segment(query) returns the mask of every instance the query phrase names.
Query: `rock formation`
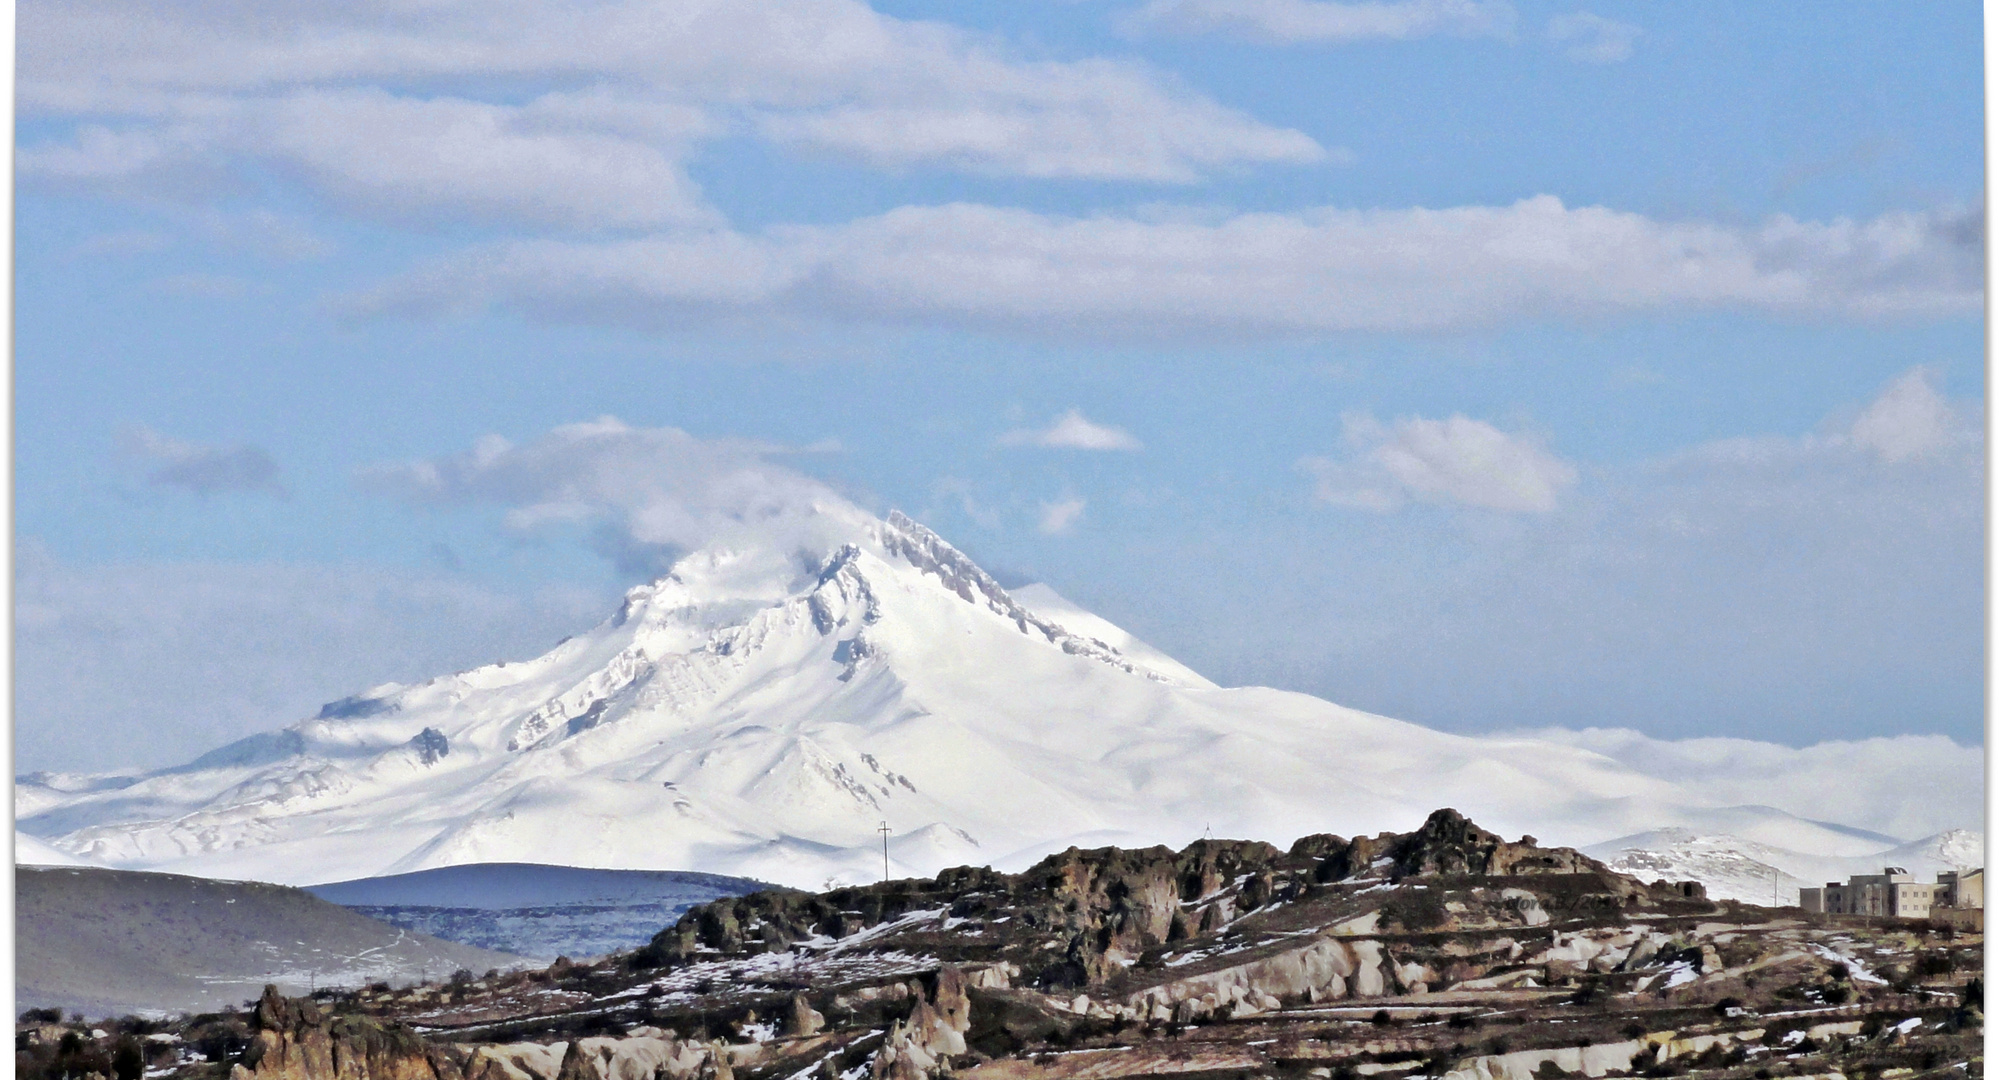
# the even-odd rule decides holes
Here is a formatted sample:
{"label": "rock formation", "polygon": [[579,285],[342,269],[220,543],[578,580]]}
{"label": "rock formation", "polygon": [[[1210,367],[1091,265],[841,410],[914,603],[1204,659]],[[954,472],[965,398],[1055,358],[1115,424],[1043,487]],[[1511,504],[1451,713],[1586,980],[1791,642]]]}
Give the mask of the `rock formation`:
{"label": "rock formation", "polygon": [[[1309,836],[1285,851],[1257,842],[1204,840],[1181,850],[1068,849],[1015,876],[980,868],[821,894],[778,890],[692,909],[642,954],[456,982],[447,988],[333,995],[328,1001],[287,1000],[268,990],[251,1014],[203,1018],[169,1035],[189,1052],[159,1047],[178,1080],[210,1077],[225,1062],[234,1080],[1116,1080],[1165,1075],[1468,1080],[1545,1080],[1553,1071],[1742,1080],[1767,1064],[1772,1075],[1910,1076],[1964,1064],[1982,1020],[1981,943],[1949,928],[1872,927],[1705,900],[1669,883],[1642,884],[1570,851],[1505,840],[1445,810],[1410,834],[1355,838]],[[33,1016],[20,1029],[16,1049],[37,1080],[105,1071],[113,1046],[86,1047],[76,1030]]]}
{"label": "rock formation", "polygon": [[329,1015],[310,999],[285,999],[274,986],[267,986],[254,1011],[254,1032],[251,1043],[231,1070],[232,1080],[463,1080],[464,1070],[457,1054],[429,1043],[401,1023],[381,1023],[365,1017]]}

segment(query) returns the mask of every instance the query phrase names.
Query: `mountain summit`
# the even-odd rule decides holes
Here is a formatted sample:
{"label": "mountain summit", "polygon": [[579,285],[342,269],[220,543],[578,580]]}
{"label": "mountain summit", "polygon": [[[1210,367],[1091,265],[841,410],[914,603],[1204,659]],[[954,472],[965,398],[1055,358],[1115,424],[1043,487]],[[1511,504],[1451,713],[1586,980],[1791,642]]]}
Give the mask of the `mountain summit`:
{"label": "mountain summit", "polygon": [[413,685],[387,685],[335,702],[288,728],[238,741],[182,766],[136,776],[23,778],[15,791],[20,828],[66,852],[106,865],[307,883],[476,862],[532,861],[615,868],[704,870],[808,886],[880,876],[885,834],[892,873],[924,875],[955,864],[1018,866],[1073,843],[1180,844],[1204,834],[1285,837],[1405,827],[1445,801],[1498,825],[1583,843],[1683,823],[1714,803],[1691,784],[1648,777],[1592,751],[1527,737],[1456,736],[1269,688],[1223,689],[1042,585],[1010,592],[934,532],[896,512],[881,520],[843,504],[822,508],[809,541],[716,543],[683,556],[663,578],[631,590],[612,617],[528,662],[499,663]]}

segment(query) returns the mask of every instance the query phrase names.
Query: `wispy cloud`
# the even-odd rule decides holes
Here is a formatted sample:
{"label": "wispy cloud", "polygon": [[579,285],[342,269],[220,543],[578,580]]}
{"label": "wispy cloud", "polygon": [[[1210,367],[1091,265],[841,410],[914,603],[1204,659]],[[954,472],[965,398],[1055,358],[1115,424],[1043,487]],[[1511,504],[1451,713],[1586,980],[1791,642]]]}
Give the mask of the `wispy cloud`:
{"label": "wispy cloud", "polygon": [[1564,46],[1563,52],[1572,59],[1595,64],[1617,63],[1627,59],[1633,54],[1635,41],[1643,33],[1640,27],[1583,11],[1554,16],[1548,24],[1548,37]]}
{"label": "wispy cloud", "polygon": [[1391,0],[1372,2],[1336,2],[1332,0],[1150,0],[1120,20],[1127,33],[1223,34],[1272,43],[1336,43],[1369,40],[1405,40],[1440,35],[1510,37],[1518,14],[1507,0]]}
{"label": "wispy cloud", "polygon": [[1093,423],[1077,409],[1071,409],[1059,417],[1046,429],[1018,429],[1002,434],[997,441],[1002,446],[1056,448],[1098,451],[1137,451],[1144,446],[1137,438],[1121,428]]}
{"label": "wispy cloud", "polygon": [[[927,165],[1000,175],[1189,182],[1240,164],[1319,162],[1326,153],[1311,137],[1228,108],[1140,61],[1099,58],[1059,61],[1019,55],[1002,41],[932,21],[897,19],[856,0],[753,0],[716,6],[691,0],[619,0],[582,9],[514,5],[505,18],[466,0],[376,10],[319,0],[289,6],[282,28],[219,2],[144,8],[86,0],[30,3],[22,12],[21,102],[25,115],[90,117],[68,137],[28,144],[19,154],[23,179],[155,195],[171,189],[191,198],[226,187],[212,173],[246,162],[275,165],[322,194],[373,214],[456,214],[545,227],[617,228],[698,221],[713,212],[683,168],[695,145],[731,132],[889,167]],[[169,183],[195,171],[202,182]]]}
{"label": "wispy cloud", "polygon": [[1070,496],[1051,502],[1040,503],[1039,532],[1052,536],[1066,534],[1080,520],[1086,508],[1086,500],[1080,497]]}
{"label": "wispy cloud", "polygon": [[1406,418],[1388,426],[1366,414],[1349,414],[1343,421],[1348,452],[1343,458],[1307,457],[1300,467],[1316,478],[1316,494],[1321,500],[1335,505],[1378,511],[1394,510],[1410,500],[1475,507],[1509,513],[1546,513],[1555,509],[1560,493],[1578,481],[1575,467],[1551,454],[1533,437],[1507,433],[1485,422],[1457,415],[1442,420]]}
{"label": "wispy cloud", "polygon": [[280,480],[280,467],[264,449],[248,444],[208,445],[171,438],[137,424],[121,433],[121,448],[127,455],[150,465],[146,481],[153,486],[175,488],[205,495],[234,491],[284,496],[287,492]]}
{"label": "wispy cloud", "polygon": [[726,231],[598,243],[527,240],[444,259],[349,301],[355,313],[433,314],[495,306],[568,320],[661,325],[700,311],[781,311],[833,319],[931,323],[1068,336],[1294,335],[1303,333],[1466,329],[1524,321],[1666,311],[1739,310],[1840,319],[1975,315],[1984,302],[1982,219],[1978,212],[1890,212],[1870,220],[1801,221],[1781,214],[1755,226],[1663,221],[1601,207],[1573,207],[1545,195],[1506,206],[1374,211],[1327,209],[1208,218],[1063,217],[971,204],[908,208],[836,226],[779,228],[760,235]]}
{"label": "wispy cloud", "polygon": [[491,505],[504,508],[506,526],[523,534],[561,525],[585,529],[595,550],[630,575],[646,575],[662,567],[675,553],[732,535],[755,535],[789,552],[788,543],[810,544],[851,525],[859,511],[829,486],[776,460],[790,450],[750,440],[699,438],[678,429],[632,427],[610,416],[593,421],[560,426],[522,445],[491,434],[464,452],[412,462],[382,464],[363,470],[359,481],[369,490],[414,503]]}
{"label": "wispy cloud", "polygon": [[1866,407],[1852,424],[1848,435],[1855,445],[1872,451],[1892,463],[1927,457],[1976,433],[1934,386],[1935,373],[1931,369],[1918,367],[1901,376]]}

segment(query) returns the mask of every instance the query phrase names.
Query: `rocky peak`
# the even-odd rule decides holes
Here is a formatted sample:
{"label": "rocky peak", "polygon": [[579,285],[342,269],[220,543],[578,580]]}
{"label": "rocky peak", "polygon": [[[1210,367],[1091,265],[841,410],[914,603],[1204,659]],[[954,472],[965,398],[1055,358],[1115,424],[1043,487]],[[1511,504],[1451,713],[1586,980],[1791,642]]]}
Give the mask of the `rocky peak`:
{"label": "rocky peak", "polygon": [[1523,837],[1518,843],[1509,843],[1497,834],[1480,828],[1455,809],[1445,808],[1434,811],[1419,829],[1398,839],[1388,848],[1398,874],[1405,876],[1451,874],[1506,876],[1521,874],[1569,874],[1607,872],[1604,865],[1569,848],[1546,849],[1538,846],[1533,837]]}
{"label": "rocky peak", "polygon": [[966,602],[980,605],[1013,622],[1022,633],[1040,636],[1068,653],[1094,659],[1130,673],[1139,674],[1156,681],[1172,682],[1163,675],[1137,666],[1115,648],[1102,641],[1075,634],[1025,609],[990,575],[938,535],[898,511],[891,511],[881,534],[883,549],[921,572],[931,575]]}

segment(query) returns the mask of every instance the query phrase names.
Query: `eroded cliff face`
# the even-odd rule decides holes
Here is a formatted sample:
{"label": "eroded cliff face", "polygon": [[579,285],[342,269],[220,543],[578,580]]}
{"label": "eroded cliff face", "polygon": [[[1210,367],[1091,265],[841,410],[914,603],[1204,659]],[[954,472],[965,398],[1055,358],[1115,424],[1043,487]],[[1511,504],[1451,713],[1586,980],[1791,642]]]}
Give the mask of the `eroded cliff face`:
{"label": "eroded cliff face", "polygon": [[453,1048],[432,1044],[402,1024],[359,1016],[330,1014],[311,999],[286,999],[269,985],[254,1009],[251,1042],[231,1070],[232,1080],[464,1080],[463,1055]]}

